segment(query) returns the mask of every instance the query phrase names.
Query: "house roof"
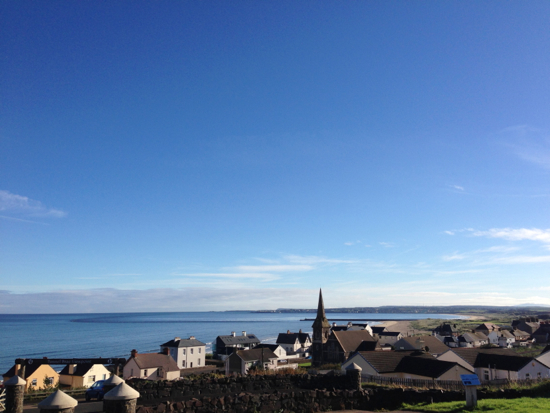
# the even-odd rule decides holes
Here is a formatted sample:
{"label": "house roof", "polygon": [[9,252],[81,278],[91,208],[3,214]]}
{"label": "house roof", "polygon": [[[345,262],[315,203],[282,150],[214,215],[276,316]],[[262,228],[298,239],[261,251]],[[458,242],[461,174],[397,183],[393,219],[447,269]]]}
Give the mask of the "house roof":
{"label": "house roof", "polygon": [[373,334],[379,334],[385,331],[386,329],[386,327],[382,326],[372,326],[371,328],[373,332]]}
{"label": "house roof", "polygon": [[264,360],[276,359],[278,358],[270,349],[264,348],[255,348],[250,350],[238,350],[236,353],[243,361],[248,362],[252,362]]}
{"label": "house roof", "polygon": [[386,331],[384,332],[379,333],[378,332],[379,336],[391,336],[396,337],[402,334],[401,332]]}
{"label": "house roof", "polygon": [[[29,364],[28,363],[25,367],[25,376],[28,377],[38,370],[42,365],[46,365],[49,366],[49,364],[45,364],[38,362],[37,363]],[[13,365],[7,372],[2,375],[5,377],[10,377],[10,378],[16,375],[15,370],[15,365]],[[22,367],[23,366],[19,366],[19,372]]]}
{"label": "house roof", "polygon": [[506,330],[502,330],[500,333],[500,336],[506,338],[515,338],[515,336],[510,332]]}
{"label": "house roof", "polygon": [[455,367],[458,363],[439,360],[432,358],[410,356],[406,356],[398,364],[395,371],[400,372],[424,376],[433,378],[437,378],[439,377],[449,370]]}
{"label": "house roof", "polygon": [[263,348],[268,349],[274,352],[281,345],[277,344],[272,344],[262,343],[258,345],[253,349],[259,349]]}
{"label": "house roof", "polygon": [[549,344],[541,351],[540,355],[542,355],[549,351],[550,351],[550,344]]}
{"label": "house roof", "polygon": [[473,329],[476,330],[480,330],[484,331],[486,330],[490,332],[493,331],[498,331],[501,329],[500,326],[497,325],[492,323],[483,323]]}
{"label": "house roof", "polygon": [[480,332],[475,333],[471,333],[467,332],[465,333],[464,333],[459,337],[459,341],[464,342],[469,342],[469,343],[478,341],[483,340],[487,341],[488,337],[484,334]]}
{"label": "house roof", "polygon": [[531,357],[503,355],[499,354],[479,353],[474,363],[474,367],[479,368],[494,368],[502,370],[513,371],[518,371],[533,360]]}
{"label": "house roof", "polygon": [[205,346],[206,344],[200,341],[195,339],[194,337],[190,337],[189,339],[181,339],[178,337],[174,339],[167,342],[163,344],[161,344],[161,347],[174,347],[178,348],[187,347],[194,347]]}
{"label": "house roof", "polygon": [[479,354],[492,354],[501,355],[509,357],[517,356],[517,353],[512,350],[504,348],[451,348],[447,350],[456,354],[471,366],[473,367]]}
{"label": "house roof", "polygon": [[369,351],[380,350],[381,348],[380,343],[377,341],[362,341],[356,349],[355,351]]}
{"label": "house roof", "polygon": [[228,335],[221,335],[217,337],[227,346],[230,345],[242,345],[247,344],[260,343],[260,340],[256,336],[252,334],[245,335],[247,336],[242,335],[238,336]]}
{"label": "house roof", "polygon": [[512,334],[516,337],[529,337],[530,335],[530,334],[522,330],[517,329],[515,330],[514,330]]}
{"label": "house roof", "polygon": [[174,359],[169,355],[164,354],[160,353],[138,353],[133,357],[128,360],[129,361],[133,358],[140,369],[153,368],[157,368],[161,367],[166,371],[180,371]]}
{"label": "house roof", "polygon": [[376,339],[366,330],[356,330],[352,331],[335,331],[330,335],[334,336],[339,343],[342,348],[344,352],[352,352],[356,350],[362,342],[367,341],[376,342]]}
{"label": "house roof", "polygon": [[279,333],[278,337],[276,341],[279,344],[295,344],[297,340],[300,344],[305,344],[308,340],[311,341],[308,333]]}
{"label": "house roof", "polygon": [[432,355],[426,353],[415,351],[361,351],[355,354],[358,354],[362,357],[379,373],[383,373],[394,372],[401,361],[405,357],[414,355],[413,357],[427,358],[434,359]]}
{"label": "house roof", "polygon": [[395,350],[400,350],[400,347],[404,347],[403,350],[418,350],[424,347],[428,347],[427,351],[431,353],[437,354],[445,352],[449,348],[444,344],[440,340],[433,336],[424,335],[426,336],[422,336],[404,337],[402,338],[394,344]]}
{"label": "house roof", "polygon": [[84,376],[91,370],[94,365],[93,363],[87,363],[85,364],[77,364],[76,363],[74,372],[71,374],[69,373],[70,369],[70,364],[66,365],[61,371],[59,374],[62,375],[67,375],[83,377]]}

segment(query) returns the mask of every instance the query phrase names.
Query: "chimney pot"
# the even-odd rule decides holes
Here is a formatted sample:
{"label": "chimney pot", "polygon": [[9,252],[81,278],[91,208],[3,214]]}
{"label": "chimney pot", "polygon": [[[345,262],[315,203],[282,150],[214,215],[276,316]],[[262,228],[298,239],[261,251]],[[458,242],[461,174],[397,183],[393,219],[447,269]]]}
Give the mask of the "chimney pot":
{"label": "chimney pot", "polygon": [[236,335],[236,334],[233,330],[233,332],[231,332],[231,334],[234,338]]}
{"label": "chimney pot", "polygon": [[195,336],[189,336],[191,337],[188,339],[193,340],[195,339]]}
{"label": "chimney pot", "polygon": [[182,339],[180,337],[176,337],[175,336],[174,341],[179,341]]}
{"label": "chimney pot", "polygon": [[287,334],[290,334],[291,333],[290,330],[287,330]]}
{"label": "chimney pot", "polygon": [[138,353],[139,352],[135,349],[131,350],[131,357],[134,358],[135,358]]}
{"label": "chimney pot", "polygon": [[242,336],[246,336],[246,331],[242,331]]}
{"label": "chimney pot", "polygon": [[164,347],[163,349],[163,353],[167,355],[171,354],[170,353],[170,349],[168,347]]}

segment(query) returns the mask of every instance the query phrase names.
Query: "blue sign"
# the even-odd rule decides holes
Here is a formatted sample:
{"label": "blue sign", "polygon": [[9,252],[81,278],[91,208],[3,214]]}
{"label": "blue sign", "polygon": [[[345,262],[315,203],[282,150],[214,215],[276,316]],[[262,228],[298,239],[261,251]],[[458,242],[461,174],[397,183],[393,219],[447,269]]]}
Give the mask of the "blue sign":
{"label": "blue sign", "polygon": [[460,375],[463,385],[468,386],[476,386],[481,384],[477,375],[475,374],[469,374],[465,375]]}

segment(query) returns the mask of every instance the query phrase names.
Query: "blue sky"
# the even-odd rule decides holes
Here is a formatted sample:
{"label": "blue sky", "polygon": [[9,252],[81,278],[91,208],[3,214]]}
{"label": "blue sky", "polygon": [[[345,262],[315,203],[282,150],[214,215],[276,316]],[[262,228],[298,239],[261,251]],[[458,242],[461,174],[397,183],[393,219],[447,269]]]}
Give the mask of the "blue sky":
{"label": "blue sky", "polygon": [[1,2],[0,7],[0,312],[200,311],[242,309],[315,308],[317,288],[322,287],[327,307],[397,305],[511,305],[529,303],[549,305],[550,239],[550,2],[480,2],[398,1],[328,2],[324,1],[230,2],[42,2]]}

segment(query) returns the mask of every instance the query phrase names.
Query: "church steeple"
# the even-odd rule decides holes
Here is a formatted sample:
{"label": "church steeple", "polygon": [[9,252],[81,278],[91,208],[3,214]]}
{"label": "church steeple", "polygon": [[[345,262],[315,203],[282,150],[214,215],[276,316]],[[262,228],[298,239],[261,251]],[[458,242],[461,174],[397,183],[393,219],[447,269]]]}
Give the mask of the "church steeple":
{"label": "church steeple", "polygon": [[312,348],[312,363],[317,366],[323,364],[324,356],[323,358],[324,346],[328,339],[330,332],[330,325],[326,317],[323,299],[321,290],[320,288],[317,312],[317,316],[312,326],[313,327]]}
{"label": "church steeple", "polygon": [[317,316],[312,326],[313,328],[318,327],[324,328],[322,327],[330,328],[330,325],[327,318],[326,317],[323,299],[322,295],[322,291],[320,288],[318,305],[317,312]]}

